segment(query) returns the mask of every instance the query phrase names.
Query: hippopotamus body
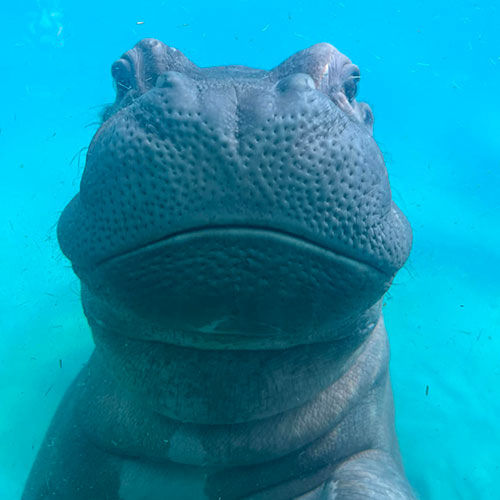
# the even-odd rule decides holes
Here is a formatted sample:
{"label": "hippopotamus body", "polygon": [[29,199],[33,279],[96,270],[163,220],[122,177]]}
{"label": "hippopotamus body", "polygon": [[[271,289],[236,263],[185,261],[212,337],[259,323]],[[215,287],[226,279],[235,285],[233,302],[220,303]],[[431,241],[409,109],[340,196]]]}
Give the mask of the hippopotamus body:
{"label": "hippopotamus body", "polygon": [[89,147],[80,190],[64,210],[58,225],[59,243],[81,281],[83,305],[97,348],[62,400],[27,481],[23,499],[113,500],[222,499],[414,499],[402,468],[394,427],[393,402],[388,370],[389,351],[380,303],[394,276],[407,259],[411,244],[411,226],[392,200],[384,160],[372,136],[373,115],[368,105],[355,101],[360,70],[330,44],[319,44],[299,52],[269,72],[240,66],[200,68],[175,49],[148,38],[123,55],[112,67],[117,93]]}

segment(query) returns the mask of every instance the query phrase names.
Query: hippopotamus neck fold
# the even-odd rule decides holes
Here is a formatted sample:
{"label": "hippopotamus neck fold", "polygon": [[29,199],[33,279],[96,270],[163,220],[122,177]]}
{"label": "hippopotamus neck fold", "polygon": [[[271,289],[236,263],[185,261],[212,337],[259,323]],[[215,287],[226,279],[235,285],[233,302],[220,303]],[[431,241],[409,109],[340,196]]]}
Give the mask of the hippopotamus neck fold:
{"label": "hippopotamus neck fold", "polygon": [[[168,467],[171,462],[192,466],[196,474],[217,478],[216,487],[233,491],[237,484],[242,494],[249,494],[257,483],[267,488],[301,475],[306,462],[308,474],[315,470],[319,485],[345,456],[379,447],[391,430],[378,428],[375,422],[385,422],[385,412],[389,411],[379,395],[389,390],[387,365],[389,352],[385,328],[381,319],[361,340],[348,339],[272,351],[208,351],[153,342],[119,338],[93,324],[92,328],[97,348],[79,382],[85,387],[78,408],[78,421],[91,441],[112,453],[130,457],[139,456]],[[165,415],[151,400],[155,398],[181,402],[185,407],[191,404],[200,414],[204,410],[209,413],[218,409],[202,405],[218,404],[239,416],[250,414],[269,400],[280,400],[284,408],[267,417],[227,423],[214,422],[198,423],[185,421]],[[344,440],[345,430],[353,425],[361,426],[364,430],[348,443]],[[243,380],[245,391],[255,396],[242,399]],[[142,363],[146,377],[141,378],[138,368]],[[150,392],[163,388],[165,393],[161,395]],[[155,380],[155,386],[148,385],[146,378]],[[299,401],[298,394],[307,396],[306,401]],[[340,350],[350,353],[336,358]],[[252,377],[259,378],[253,389]],[[265,379],[269,381],[267,389],[263,387]],[[229,392],[235,394],[232,402]]]}
{"label": "hippopotamus neck fold", "polygon": [[306,404],[342,376],[363,351],[380,318],[381,301],[354,318],[347,317],[335,330],[322,337],[313,331],[301,337],[309,342],[294,343],[293,336],[282,335],[288,342],[280,348],[266,348],[261,341],[260,349],[248,347],[253,345],[247,334],[239,338],[237,332],[233,333],[231,342],[217,343],[207,340],[196,343],[202,336],[214,336],[209,333],[173,331],[131,313],[126,313],[82,287],[82,300],[96,346],[97,353],[104,361],[103,366],[120,384],[124,390],[146,407],[166,417],[185,423],[212,425],[243,423],[274,416]]}

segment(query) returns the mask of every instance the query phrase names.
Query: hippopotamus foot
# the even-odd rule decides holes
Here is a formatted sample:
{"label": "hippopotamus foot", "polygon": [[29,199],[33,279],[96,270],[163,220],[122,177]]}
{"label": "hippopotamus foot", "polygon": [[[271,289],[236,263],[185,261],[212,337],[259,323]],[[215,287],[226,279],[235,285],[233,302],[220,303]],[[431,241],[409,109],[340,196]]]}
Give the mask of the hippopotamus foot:
{"label": "hippopotamus foot", "polygon": [[374,499],[397,500],[411,500],[416,498],[410,488],[408,483],[402,474],[400,467],[388,453],[376,449],[362,452],[351,457],[340,465],[336,469],[333,477],[319,487],[301,496],[296,500],[365,500]]}

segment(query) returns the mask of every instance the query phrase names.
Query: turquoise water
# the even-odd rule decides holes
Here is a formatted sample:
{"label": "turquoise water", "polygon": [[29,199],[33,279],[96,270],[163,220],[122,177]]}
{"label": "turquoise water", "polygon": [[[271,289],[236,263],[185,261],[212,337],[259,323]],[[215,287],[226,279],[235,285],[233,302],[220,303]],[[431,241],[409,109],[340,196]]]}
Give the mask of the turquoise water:
{"label": "turquoise water", "polygon": [[17,499],[41,439],[61,396],[91,351],[90,335],[81,310],[78,283],[57,245],[54,228],[61,210],[77,189],[84,162],[84,150],[97,127],[101,107],[114,99],[109,68],[113,61],[142,37],[154,37],[176,47],[199,65],[243,64],[269,69],[296,51],[323,40],[332,43],[359,65],[363,74],[359,99],[369,102],[375,114],[375,136],[386,158],[395,200],[411,220],[415,244],[409,262],[399,274],[386,299],[385,313],[392,349],[391,369],[396,403],[396,424],[408,477],[421,499],[500,499],[500,392],[498,388],[500,373],[500,199],[500,36],[497,29],[500,13],[495,2],[468,1],[358,2],[187,1],[183,2],[85,2],[27,0],[18,5],[3,5],[0,66],[2,103],[0,115],[1,223],[0,350],[0,499]]}

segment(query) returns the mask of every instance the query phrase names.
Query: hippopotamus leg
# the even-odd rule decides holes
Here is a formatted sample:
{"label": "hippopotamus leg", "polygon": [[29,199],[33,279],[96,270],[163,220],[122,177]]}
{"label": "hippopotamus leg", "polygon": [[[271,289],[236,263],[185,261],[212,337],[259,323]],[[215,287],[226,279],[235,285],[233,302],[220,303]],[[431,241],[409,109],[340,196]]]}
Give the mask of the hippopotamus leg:
{"label": "hippopotamus leg", "polygon": [[81,500],[93,498],[99,499],[114,498],[108,494],[113,490],[118,491],[120,465],[123,459],[97,447],[88,439],[75,417],[75,409],[84,381],[84,374],[83,369],[68,389],[55,414],[42,444],[25,487],[22,498],[27,500],[52,498]]}

